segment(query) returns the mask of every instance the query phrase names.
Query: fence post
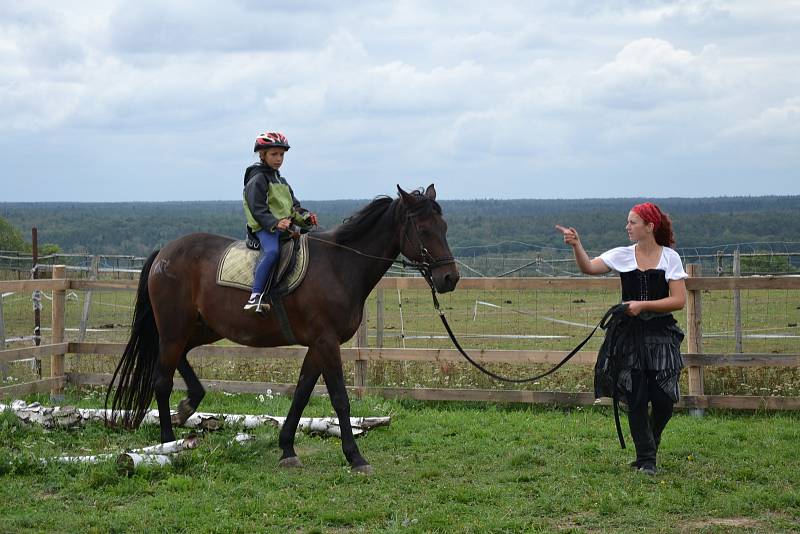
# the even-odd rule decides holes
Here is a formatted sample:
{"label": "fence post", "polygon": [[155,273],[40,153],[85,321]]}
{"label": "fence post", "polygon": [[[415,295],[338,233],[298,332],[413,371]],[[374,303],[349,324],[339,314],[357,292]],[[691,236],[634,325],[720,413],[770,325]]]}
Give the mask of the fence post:
{"label": "fence post", "polygon": [[[702,293],[700,289],[687,291],[687,347],[689,353],[699,354],[703,352],[702,325]],[[688,376],[689,396],[704,396],[704,368],[700,366],[688,366]],[[691,278],[700,277],[702,272],[701,264],[689,264],[686,271]],[[701,417],[704,413],[704,408],[690,409],[690,414]]]}
{"label": "fence post", "polygon": [[0,293],[0,350],[4,350],[6,348],[5,327],[4,315],[3,306],[3,297]]}
{"label": "fence post", "polygon": [[[378,288],[376,292],[376,347],[380,349],[384,348],[385,308],[385,297],[383,288]],[[378,362],[373,365],[372,375],[373,373],[373,378],[377,380],[378,384],[385,385],[385,379],[386,364],[383,362]]]}
{"label": "fence post", "polygon": [[379,287],[376,291],[376,348],[383,348],[384,344],[384,289]]}
{"label": "fence post", "polygon": [[[5,324],[3,308],[3,299],[2,292],[0,292],[0,351],[5,350],[6,346],[5,329]],[[0,377],[4,382],[8,375],[8,365],[4,362],[0,362]]]}
{"label": "fence post", "polygon": [[[358,388],[366,388],[368,383],[368,361],[364,359],[360,359],[355,360],[355,368],[354,385]],[[356,348],[367,348],[368,346],[367,324],[368,320],[368,307],[365,305],[362,312],[362,320],[359,326],[356,336]]]}
{"label": "fence post", "polygon": [[[87,327],[91,304],[92,298],[92,290],[90,289],[85,292],[84,306],[80,324],[80,327],[78,341],[81,342],[85,341]],[[89,279],[93,281],[97,280],[99,265],[99,261],[100,257],[95,254],[92,258],[90,275]]]}
{"label": "fence post", "polygon": [[[40,290],[35,289],[32,296],[34,315],[34,342],[37,347],[41,344],[41,322],[42,294]],[[32,236],[32,260],[31,279],[35,280],[38,279],[38,231],[36,227],[31,228]],[[42,367],[40,357],[35,357],[32,363],[32,369],[40,380],[42,377]]]}
{"label": "fence post", "polygon": [[[64,342],[65,336],[65,305],[66,289],[53,290],[52,311],[52,319],[51,323],[52,331],[51,343],[55,344]],[[63,377],[65,373],[65,355],[63,354],[54,354],[51,358],[51,378]],[[63,401],[63,385],[53,385],[51,389],[51,402],[59,403]],[[66,270],[64,265],[54,265],[52,275],[52,279],[65,279]]]}
{"label": "fence post", "polygon": [[[733,289],[734,318],[735,340],[735,353],[743,353],[742,332],[741,301],[741,291],[738,289]],[[733,275],[735,280],[741,276],[741,260],[740,249],[737,247],[734,252],[733,267]]]}

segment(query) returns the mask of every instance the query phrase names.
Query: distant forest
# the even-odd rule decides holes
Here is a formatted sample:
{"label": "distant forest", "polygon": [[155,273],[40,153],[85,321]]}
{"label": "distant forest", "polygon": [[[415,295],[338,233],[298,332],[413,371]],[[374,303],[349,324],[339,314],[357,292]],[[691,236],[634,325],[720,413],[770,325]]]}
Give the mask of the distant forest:
{"label": "distant forest", "polygon": [[[202,231],[242,238],[244,234],[244,218],[240,201],[188,201],[182,202],[69,203],[0,203],[0,216],[16,229],[25,242],[30,242],[30,228],[36,225],[41,243],[54,243],[65,253],[121,254],[144,255],[177,237],[188,233]],[[640,198],[549,200],[526,199],[506,200],[443,200],[441,204],[449,227],[448,238],[453,248],[504,243],[493,252],[513,252],[530,248],[515,242],[563,248],[563,242],[553,228],[556,223],[577,227],[587,249],[598,251],[627,243],[624,227],[628,211]],[[676,198],[657,199],[657,203],[672,216],[679,247],[701,247],[737,243],[800,241],[800,196],[772,196],[766,197]],[[369,200],[338,200],[334,201],[308,201],[303,204],[319,214],[322,228],[332,228]]]}

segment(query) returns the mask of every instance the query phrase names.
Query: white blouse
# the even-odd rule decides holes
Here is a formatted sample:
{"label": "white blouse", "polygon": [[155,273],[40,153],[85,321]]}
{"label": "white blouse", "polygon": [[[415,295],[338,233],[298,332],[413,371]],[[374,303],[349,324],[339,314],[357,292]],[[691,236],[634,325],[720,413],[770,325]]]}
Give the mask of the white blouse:
{"label": "white blouse", "polygon": [[[606,251],[599,256],[602,261],[611,269],[616,272],[627,272],[639,269],[635,255],[635,245],[624,247],[619,247]],[[664,245],[658,265],[656,269],[664,270],[666,281],[685,279],[689,277],[684,269],[680,257],[676,251]]]}

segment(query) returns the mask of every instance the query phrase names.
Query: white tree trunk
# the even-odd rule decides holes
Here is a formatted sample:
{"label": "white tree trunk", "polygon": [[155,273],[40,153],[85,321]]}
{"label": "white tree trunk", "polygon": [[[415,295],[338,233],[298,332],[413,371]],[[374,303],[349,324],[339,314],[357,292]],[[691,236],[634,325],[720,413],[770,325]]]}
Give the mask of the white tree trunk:
{"label": "white tree trunk", "polygon": [[[10,409],[24,422],[40,424],[46,428],[68,428],[79,425],[85,421],[102,421],[111,416],[111,411],[103,409],[81,409],[70,407],[46,407],[36,403],[28,404],[20,400],[14,400],[11,405],[0,404],[0,411]],[[240,424],[248,429],[266,424],[270,424],[280,429],[285,422],[285,417],[267,415],[221,414],[199,412],[192,415],[182,426],[189,428],[200,428],[206,430],[217,430],[226,424]],[[337,417],[325,417],[321,418],[300,418],[298,429],[313,434],[320,434],[341,437],[341,431]],[[350,421],[354,436],[358,436],[373,428],[390,425],[390,417],[351,417]],[[143,420],[143,424],[159,424],[158,410],[149,410]]]}

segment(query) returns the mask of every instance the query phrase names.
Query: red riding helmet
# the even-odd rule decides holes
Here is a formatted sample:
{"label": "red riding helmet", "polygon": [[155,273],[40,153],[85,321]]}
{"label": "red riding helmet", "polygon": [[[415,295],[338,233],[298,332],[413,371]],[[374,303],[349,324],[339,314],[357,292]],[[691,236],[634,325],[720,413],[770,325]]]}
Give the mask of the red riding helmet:
{"label": "red riding helmet", "polygon": [[266,132],[257,136],[255,141],[254,152],[258,152],[260,150],[276,147],[288,150],[290,146],[286,137],[282,133],[276,132]]}

